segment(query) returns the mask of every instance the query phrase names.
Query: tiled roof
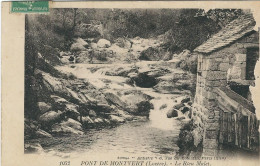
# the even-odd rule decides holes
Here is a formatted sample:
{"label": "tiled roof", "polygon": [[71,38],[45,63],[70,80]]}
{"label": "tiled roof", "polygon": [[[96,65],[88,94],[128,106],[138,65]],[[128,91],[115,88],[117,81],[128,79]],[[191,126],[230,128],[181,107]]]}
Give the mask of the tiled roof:
{"label": "tiled roof", "polygon": [[247,14],[247,15],[240,16],[240,17],[236,19],[231,22],[225,27],[216,34],[212,36],[212,37],[205,42],[194,50],[195,52],[206,53],[210,53],[213,51],[217,50],[230,44],[244,36],[246,34],[252,31],[255,25],[255,21],[252,15]]}

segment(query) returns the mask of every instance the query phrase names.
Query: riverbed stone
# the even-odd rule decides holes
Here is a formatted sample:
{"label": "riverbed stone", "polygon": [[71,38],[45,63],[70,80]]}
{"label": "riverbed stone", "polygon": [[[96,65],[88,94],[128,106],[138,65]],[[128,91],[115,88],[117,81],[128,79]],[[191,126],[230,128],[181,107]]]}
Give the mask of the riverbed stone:
{"label": "riverbed stone", "polygon": [[94,124],[94,121],[88,116],[83,116],[81,119],[83,125]]}
{"label": "riverbed stone", "polygon": [[107,48],[111,46],[111,45],[110,41],[109,41],[105,39],[100,39],[97,43],[97,47],[103,48]]}
{"label": "riverbed stone", "polygon": [[90,110],[89,112],[89,116],[92,117],[96,117],[97,115],[95,111],[94,110]]}
{"label": "riverbed stone", "polygon": [[172,109],[168,111],[167,114],[167,118],[179,117],[178,116],[178,111],[176,109]]}
{"label": "riverbed stone", "polygon": [[43,153],[44,151],[42,147],[39,143],[25,143],[24,147],[25,149],[25,153]]}
{"label": "riverbed stone", "polygon": [[60,121],[61,121],[63,113],[60,111],[54,112],[56,111],[50,111],[45,113],[39,117],[39,121],[42,125],[47,126],[49,126]]}
{"label": "riverbed stone", "polygon": [[53,125],[52,128],[52,133],[59,134],[57,135],[70,134],[81,135],[83,134],[82,127],[81,123],[78,122],[74,120],[69,118],[67,121],[63,121],[62,123]]}
{"label": "riverbed stone", "polygon": [[36,131],[35,134],[37,138],[50,138],[53,136],[47,132],[43,130],[40,129]]}
{"label": "riverbed stone", "polygon": [[104,94],[106,99],[108,102],[118,106],[121,108],[124,108],[126,104],[121,100],[119,96],[112,92],[107,92]]}
{"label": "riverbed stone", "polygon": [[51,105],[44,102],[38,102],[37,104],[41,114],[42,114],[49,111],[51,109]]}
{"label": "riverbed stone", "polygon": [[109,117],[110,117],[111,122],[118,123],[124,123],[125,122],[124,118],[114,115],[110,115]]}

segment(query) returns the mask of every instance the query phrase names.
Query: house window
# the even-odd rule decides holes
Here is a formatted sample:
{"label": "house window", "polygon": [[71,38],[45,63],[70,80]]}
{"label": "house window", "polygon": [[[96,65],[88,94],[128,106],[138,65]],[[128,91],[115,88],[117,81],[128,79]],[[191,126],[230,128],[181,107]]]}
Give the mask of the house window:
{"label": "house window", "polygon": [[258,49],[260,48],[247,48],[247,52],[246,65],[246,80],[253,80],[255,79],[254,72],[255,67],[256,63],[259,58],[259,54]]}

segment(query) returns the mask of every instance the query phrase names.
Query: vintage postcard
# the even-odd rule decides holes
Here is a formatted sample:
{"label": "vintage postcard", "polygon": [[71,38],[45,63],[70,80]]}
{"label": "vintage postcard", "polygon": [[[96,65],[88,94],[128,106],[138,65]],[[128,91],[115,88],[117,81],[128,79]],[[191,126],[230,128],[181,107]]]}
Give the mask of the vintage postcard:
{"label": "vintage postcard", "polygon": [[240,165],[255,166],[259,164],[260,80],[259,44],[260,2],[120,2],[58,2],[37,1],[33,2],[2,2],[2,156],[2,166],[9,166],[189,166]]}

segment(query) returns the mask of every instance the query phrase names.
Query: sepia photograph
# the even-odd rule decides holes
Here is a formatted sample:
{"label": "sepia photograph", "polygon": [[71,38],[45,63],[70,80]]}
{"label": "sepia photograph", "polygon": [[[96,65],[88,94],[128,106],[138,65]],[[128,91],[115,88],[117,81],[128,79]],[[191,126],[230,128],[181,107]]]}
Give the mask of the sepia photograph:
{"label": "sepia photograph", "polygon": [[250,10],[240,9],[128,9],[119,8],[115,9],[75,8],[54,8],[47,14],[34,15],[29,13],[25,15],[25,30],[24,135],[24,153],[35,153],[58,156],[66,158],[80,155],[105,154],[140,154],[161,156],[188,157],[200,157],[205,156],[226,157],[230,158],[244,156],[257,159],[259,155],[259,122],[252,98],[251,88],[255,85],[255,67],[259,58],[259,33],[255,27],[256,22]]}
{"label": "sepia photograph", "polygon": [[252,99],[253,95],[250,91],[255,84],[255,67],[259,58],[259,35],[252,12],[248,9],[142,9],[106,8],[102,9],[88,8],[51,8],[48,14],[25,14],[25,27],[24,122],[24,154],[33,153],[66,158],[81,155],[89,156],[96,154],[124,154],[128,155],[139,154],[155,156],[192,157],[212,156],[226,158],[246,156],[256,160],[259,156],[259,118]]}

